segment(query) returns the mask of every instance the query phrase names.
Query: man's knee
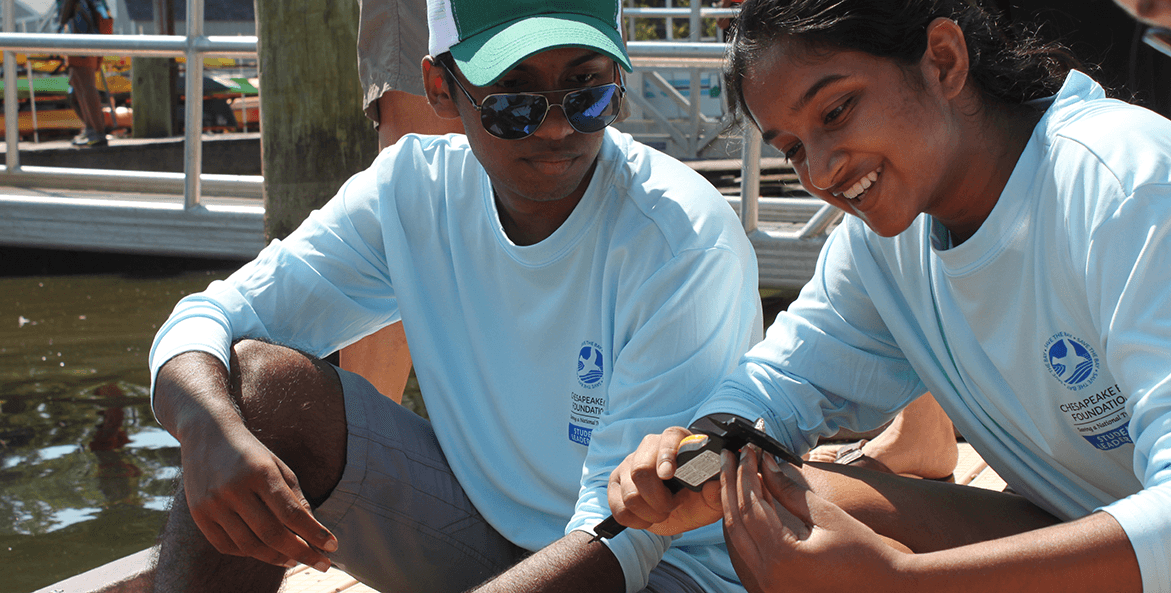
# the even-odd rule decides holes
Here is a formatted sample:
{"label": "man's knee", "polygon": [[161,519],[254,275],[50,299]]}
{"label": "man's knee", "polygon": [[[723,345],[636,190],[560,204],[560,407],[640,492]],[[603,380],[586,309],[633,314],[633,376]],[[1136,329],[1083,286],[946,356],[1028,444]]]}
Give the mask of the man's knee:
{"label": "man's knee", "polygon": [[286,411],[295,414],[298,409],[312,414],[313,403],[342,398],[342,389],[336,371],[327,363],[291,348],[256,340],[240,340],[232,347],[231,375],[232,389],[246,421],[252,413],[260,414],[291,403],[299,405]]}
{"label": "man's knee", "polygon": [[343,392],[336,370],[327,363],[290,348],[255,340],[242,340],[233,345],[231,365],[230,388],[244,422],[255,436],[286,463],[298,476],[308,496],[330,490],[344,468],[347,433]]}

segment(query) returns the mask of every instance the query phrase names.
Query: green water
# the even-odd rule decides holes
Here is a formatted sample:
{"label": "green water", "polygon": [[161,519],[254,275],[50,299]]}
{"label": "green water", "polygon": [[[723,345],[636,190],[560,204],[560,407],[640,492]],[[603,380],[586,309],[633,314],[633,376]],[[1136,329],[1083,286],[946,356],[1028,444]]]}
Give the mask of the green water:
{"label": "green water", "polygon": [[153,545],[168,505],[180,458],[177,442],[157,425],[149,409],[147,358],[153,335],[179,298],[227,275],[237,263],[0,249],[0,561],[5,567],[0,593],[27,593]]}
{"label": "green water", "polygon": [[[155,422],[149,407],[148,353],[155,333],[179,299],[229,275],[241,262],[11,249],[0,247],[0,564],[5,567],[0,593],[28,593],[154,545],[168,509],[180,463],[178,443]],[[426,415],[413,374],[404,395],[404,405],[419,414]]]}

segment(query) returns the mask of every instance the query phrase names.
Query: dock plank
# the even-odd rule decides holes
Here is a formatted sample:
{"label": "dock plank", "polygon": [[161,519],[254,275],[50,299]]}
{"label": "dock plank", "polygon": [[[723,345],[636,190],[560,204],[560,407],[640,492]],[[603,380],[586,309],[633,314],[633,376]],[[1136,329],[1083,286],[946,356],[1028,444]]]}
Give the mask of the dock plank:
{"label": "dock plank", "polygon": [[322,573],[302,565],[290,571],[286,577],[280,593],[377,593],[377,591],[361,583],[340,569],[332,568]]}

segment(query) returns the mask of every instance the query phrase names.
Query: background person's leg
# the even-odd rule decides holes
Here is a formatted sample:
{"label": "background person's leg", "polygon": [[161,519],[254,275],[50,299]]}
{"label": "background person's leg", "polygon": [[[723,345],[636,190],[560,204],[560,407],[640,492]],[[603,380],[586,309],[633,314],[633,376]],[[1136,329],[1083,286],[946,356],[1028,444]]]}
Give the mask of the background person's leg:
{"label": "background person's leg", "polygon": [[[400,403],[412,366],[409,349],[401,322],[386,327],[341,350],[339,356],[339,367],[360,374],[372,383],[383,394]],[[461,119],[444,119],[437,116],[425,97],[391,89],[382,94],[377,102],[379,149],[395,144],[404,135],[409,133],[432,134],[463,133]]]}
{"label": "background person's leg", "polygon": [[378,126],[380,149],[395,144],[404,134],[413,133],[439,135],[450,133],[463,133],[462,120],[440,118],[428,102],[425,96],[395,90],[384,92],[378,100],[379,112],[379,122]]}
{"label": "background person's leg", "polygon": [[106,127],[100,101],[100,97],[95,83],[96,69],[87,65],[75,65],[71,63],[69,67],[69,80],[77,99],[79,114],[86,127],[85,133],[89,135],[87,144],[91,145],[104,143]]}
{"label": "background person's leg", "polygon": [[384,328],[339,351],[339,366],[346,370],[360,374],[369,381],[384,395],[401,404],[404,391],[412,366],[409,348],[403,330],[402,322],[398,322]]}
{"label": "background person's leg", "polygon": [[[900,475],[932,479],[944,479],[953,474],[958,458],[958,447],[953,424],[931,394],[927,393],[917,399],[901,411],[891,423],[875,437],[865,442],[861,449],[864,456],[850,463],[865,468],[887,471]],[[818,447],[807,456],[810,461],[833,462],[847,445]]]}

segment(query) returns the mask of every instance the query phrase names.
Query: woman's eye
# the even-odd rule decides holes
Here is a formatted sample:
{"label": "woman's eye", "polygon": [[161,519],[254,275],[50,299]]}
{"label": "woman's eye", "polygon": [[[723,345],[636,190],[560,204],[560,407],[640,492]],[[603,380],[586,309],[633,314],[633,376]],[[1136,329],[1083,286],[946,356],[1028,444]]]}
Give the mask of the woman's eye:
{"label": "woman's eye", "polygon": [[853,98],[851,97],[833,109],[824,116],[824,124],[831,124],[837,121],[853,103]]}
{"label": "woman's eye", "polygon": [[790,161],[794,161],[800,150],[802,145],[799,141],[790,147],[784,150],[784,157]]}

